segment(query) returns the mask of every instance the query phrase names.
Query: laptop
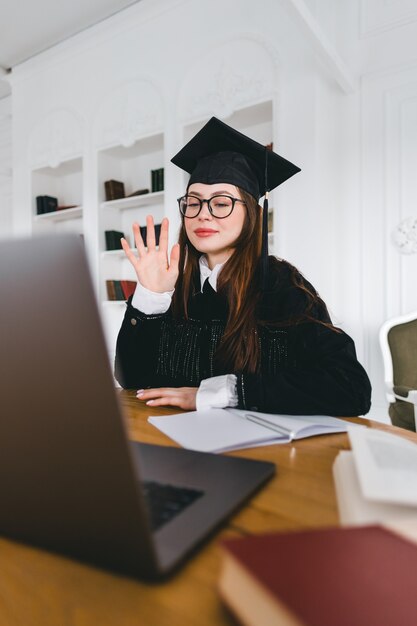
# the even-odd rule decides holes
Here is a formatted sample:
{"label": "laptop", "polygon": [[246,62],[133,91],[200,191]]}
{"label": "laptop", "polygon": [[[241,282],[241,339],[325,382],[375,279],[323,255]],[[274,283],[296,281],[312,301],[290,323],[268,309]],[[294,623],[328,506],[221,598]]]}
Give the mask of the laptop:
{"label": "laptop", "polygon": [[126,420],[118,400],[83,242],[77,234],[0,241],[0,394],[2,407],[0,423],[0,533],[11,538],[70,556],[135,578],[157,580],[173,573],[196,548],[274,474],[275,464],[236,457],[195,452],[183,449],[130,442],[127,435]]}

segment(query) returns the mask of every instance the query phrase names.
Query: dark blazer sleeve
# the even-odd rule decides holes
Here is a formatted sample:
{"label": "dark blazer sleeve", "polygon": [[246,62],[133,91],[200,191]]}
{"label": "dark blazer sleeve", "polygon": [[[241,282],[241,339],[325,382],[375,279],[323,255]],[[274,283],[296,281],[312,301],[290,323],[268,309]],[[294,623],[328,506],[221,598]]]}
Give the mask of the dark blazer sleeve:
{"label": "dark blazer sleeve", "polygon": [[237,388],[240,408],[284,414],[320,414],[338,416],[357,416],[369,412],[371,401],[371,387],[367,374],[357,359],[353,340],[343,331],[338,332],[319,324],[308,324],[308,333],[306,324],[301,342],[305,344],[306,356],[299,367],[280,371],[273,375],[239,374]]}
{"label": "dark blazer sleeve", "polygon": [[145,315],[132,306],[130,297],[127,303],[127,308],[118,336],[116,345],[115,376],[123,388],[145,388],[151,386],[165,386],[168,382],[157,376],[159,341],[163,321],[167,319],[168,313],[156,315]]}
{"label": "dark blazer sleeve", "polygon": [[[286,414],[320,414],[338,416],[355,416],[365,414],[369,411],[371,403],[371,387],[369,379],[364,369],[357,359],[353,340],[344,332],[331,326],[331,320],[325,304],[320,298],[309,309],[307,292],[317,295],[316,290],[299,272],[287,264],[282,266],[275,274],[276,280],[266,295],[263,310],[264,316],[271,320],[283,320],[293,317],[301,319],[303,313],[308,307],[309,319],[287,328],[292,339],[292,352],[297,355],[297,366],[279,370],[275,375],[238,374],[237,388],[240,408]],[[297,284],[295,285],[290,274],[295,275]]]}

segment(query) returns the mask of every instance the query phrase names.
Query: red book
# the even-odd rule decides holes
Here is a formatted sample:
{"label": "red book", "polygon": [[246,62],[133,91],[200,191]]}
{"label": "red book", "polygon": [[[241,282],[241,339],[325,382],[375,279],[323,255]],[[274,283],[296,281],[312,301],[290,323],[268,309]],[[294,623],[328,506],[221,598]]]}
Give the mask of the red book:
{"label": "red book", "polygon": [[347,528],[332,528],[300,532],[279,533],[227,540],[223,544],[225,554],[220,583],[221,596],[238,619],[247,626],[417,626],[417,545],[379,526],[363,526]]}
{"label": "red book", "polygon": [[121,280],[121,285],[123,292],[124,296],[126,299],[130,297],[134,292],[136,287],[136,281],[126,280]]}

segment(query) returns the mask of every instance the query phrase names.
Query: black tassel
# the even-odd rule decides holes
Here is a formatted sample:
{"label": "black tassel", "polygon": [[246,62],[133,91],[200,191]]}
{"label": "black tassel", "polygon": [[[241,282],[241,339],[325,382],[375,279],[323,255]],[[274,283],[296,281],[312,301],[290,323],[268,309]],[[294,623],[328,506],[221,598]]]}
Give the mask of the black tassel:
{"label": "black tassel", "polygon": [[268,273],[268,259],[269,255],[268,246],[268,192],[266,192],[263,204],[262,223],[262,238],[261,261],[261,285],[262,291],[266,289]]}
{"label": "black tassel", "polygon": [[261,289],[265,290],[267,285],[268,271],[268,258],[269,254],[268,249],[268,198],[269,194],[268,183],[268,147],[265,147],[265,170],[264,174],[265,178],[265,190],[266,190],[263,204],[262,225],[262,238],[261,261]]}

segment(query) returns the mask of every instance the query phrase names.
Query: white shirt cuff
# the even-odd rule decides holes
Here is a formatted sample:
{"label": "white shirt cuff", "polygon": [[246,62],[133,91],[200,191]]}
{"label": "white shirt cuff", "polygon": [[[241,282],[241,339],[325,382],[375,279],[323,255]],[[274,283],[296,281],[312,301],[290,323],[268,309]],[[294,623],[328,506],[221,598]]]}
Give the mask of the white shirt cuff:
{"label": "white shirt cuff", "polygon": [[237,407],[238,403],[238,398],[236,386],[237,384],[237,377],[233,374],[228,374],[209,378],[201,381],[196,397],[196,409],[201,410],[212,408]]}
{"label": "white shirt cuff", "polygon": [[138,282],[132,299],[132,306],[146,315],[153,315],[165,313],[169,309],[174,291],[164,292],[160,293],[151,291],[144,287]]}

